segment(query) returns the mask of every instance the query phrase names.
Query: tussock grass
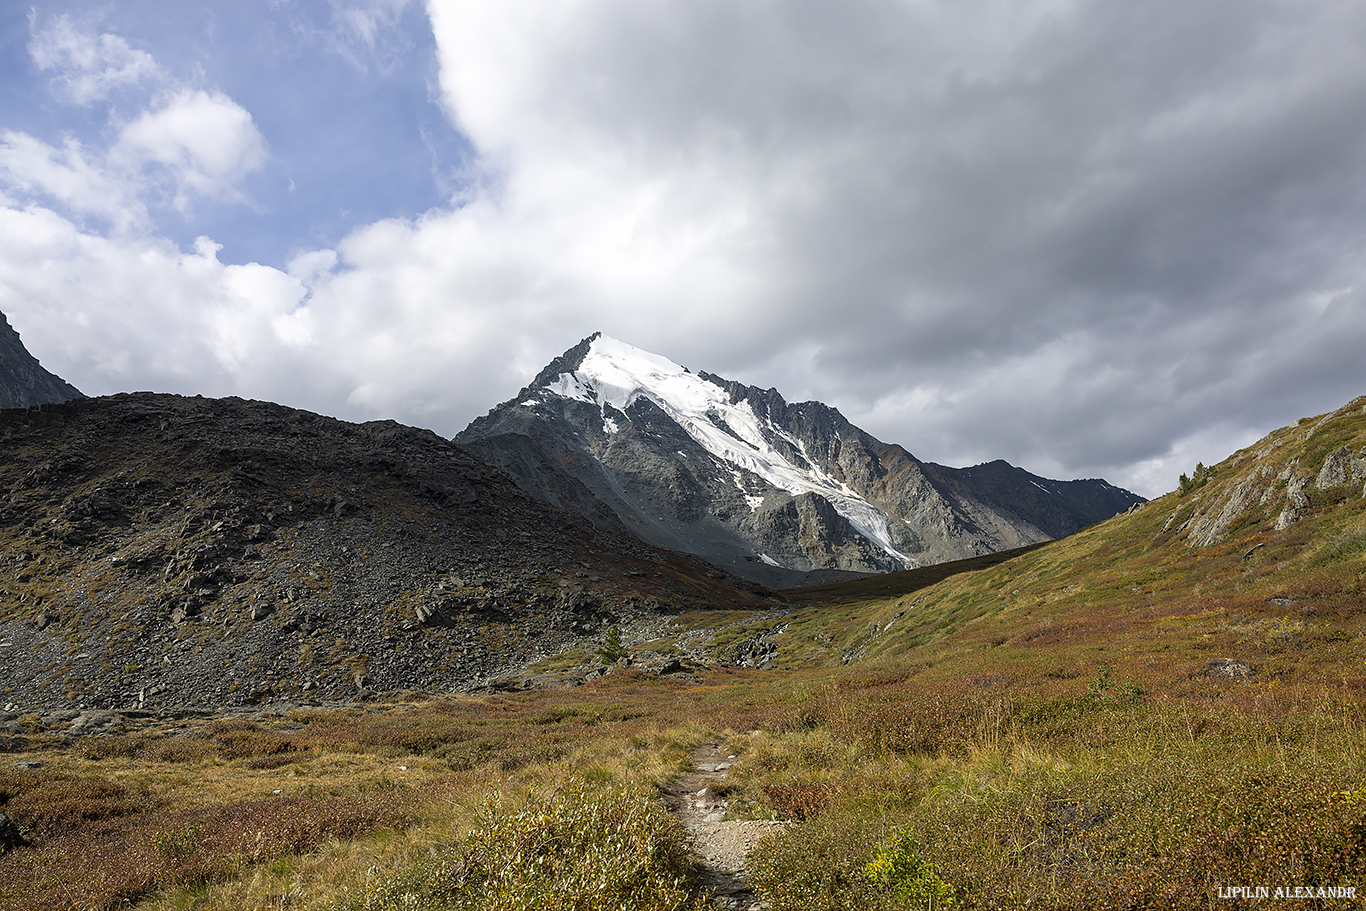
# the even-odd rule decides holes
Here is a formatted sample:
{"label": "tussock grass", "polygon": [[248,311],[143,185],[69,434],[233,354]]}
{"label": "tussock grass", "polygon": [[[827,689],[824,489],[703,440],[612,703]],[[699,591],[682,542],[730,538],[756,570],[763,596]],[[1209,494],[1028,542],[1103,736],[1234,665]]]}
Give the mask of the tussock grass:
{"label": "tussock grass", "polygon": [[[1324,704],[1306,714],[1268,714],[1178,703],[1118,703],[1101,697],[999,699],[963,693],[956,714],[926,722],[937,697],[907,694],[901,717],[918,735],[890,741],[878,713],[887,703],[882,693],[835,688],[807,699],[811,725],[795,730],[776,717],[770,730],[753,736],[731,782],[737,793],[799,823],[762,844],[754,860],[755,881],[775,909],[959,907],[969,908],[1226,907],[1218,888],[1238,884],[1355,885],[1366,881],[1366,814],[1357,796],[1366,781],[1366,750],[1359,708]],[[1322,907],[1356,907],[1356,901],[1327,902]]]}

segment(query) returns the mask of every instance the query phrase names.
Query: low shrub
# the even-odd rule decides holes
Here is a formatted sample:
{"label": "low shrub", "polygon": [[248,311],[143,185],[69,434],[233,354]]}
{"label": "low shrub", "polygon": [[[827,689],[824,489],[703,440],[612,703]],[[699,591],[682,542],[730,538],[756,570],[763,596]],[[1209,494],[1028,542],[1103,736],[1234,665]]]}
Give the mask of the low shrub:
{"label": "low shrub", "polygon": [[107,908],[134,901],[159,889],[200,884],[231,875],[245,865],[309,851],[328,839],[353,839],[378,828],[403,826],[409,818],[415,795],[402,789],[318,799],[300,797],[265,799],[204,808],[152,812],[106,820],[67,834],[54,834],[33,848],[0,854],[0,905],[9,911],[49,911],[60,908]]}
{"label": "low shrub", "polygon": [[764,839],[750,856],[747,867],[751,882],[760,896],[767,900],[771,911],[861,911],[869,907],[869,883],[864,871],[867,864],[873,860],[882,828],[880,821],[858,812],[828,812]]}
{"label": "low shrub", "polygon": [[206,740],[181,737],[169,737],[148,744],[143,753],[143,757],[152,761],[168,763],[190,763],[205,759],[215,752]]}
{"label": "low shrub", "polygon": [[86,737],[81,745],[79,752],[84,758],[97,761],[112,758],[134,758],[144,753],[147,746],[146,739],[135,736],[124,737]]}
{"label": "low shrub", "polygon": [[864,876],[882,904],[890,902],[898,907],[936,909],[954,908],[958,905],[954,887],[942,879],[933,865],[924,859],[910,831],[904,828],[898,828],[863,869]]}
{"label": "low shrub", "polygon": [[825,807],[833,793],[835,787],[828,781],[799,781],[797,782],[779,782],[763,786],[763,791],[768,805],[781,817],[799,820],[804,820],[817,814]]}
{"label": "low shrub", "polygon": [[[801,766],[771,768],[746,756],[739,767],[741,781],[798,824],[762,842],[749,863],[753,881],[773,911],[928,908],[1095,908],[1239,907],[1220,898],[1220,887],[1242,883],[1315,887],[1357,886],[1366,876],[1366,797],[1357,727],[1326,716],[1273,719],[1242,716],[1219,728],[1175,710],[1086,698],[1066,701],[1062,708],[1092,703],[1090,715],[1072,719],[1073,740],[1059,744],[1058,716],[1032,710],[1033,730],[987,740],[965,755],[949,750],[929,759],[869,752],[822,771],[819,801],[797,784]],[[752,758],[800,754],[818,733],[802,732],[764,742]],[[1090,720],[1109,724],[1109,735],[1092,743]],[[1328,898],[1315,907],[1353,907],[1353,900]],[[894,787],[899,775],[909,786]]]}
{"label": "low shrub", "polygon": [[346,911],[388,911],[392,909],[431,909],[435,911],[591,911],[683,911],[701,908],[682,831],[661,807],[644,795],[620,789],[605,790],[576,779],[548,793],[532,792],[521,806],[514,806],[501,795],[490,797],[462,848],[411,866],[392,875],[371,880],[362,893],[343,900],[337,907]]}
{"label": "low shrub", "polygon": [[82,779],[56,775],[39,779],[34,786],[27,788],[8,803],[7,812],[16,821],[42,838],[46,838],[72,832],[91,822],[125,816],[146,810],[150,802],[148,795],[136,792],[117,782],[95,779]]}

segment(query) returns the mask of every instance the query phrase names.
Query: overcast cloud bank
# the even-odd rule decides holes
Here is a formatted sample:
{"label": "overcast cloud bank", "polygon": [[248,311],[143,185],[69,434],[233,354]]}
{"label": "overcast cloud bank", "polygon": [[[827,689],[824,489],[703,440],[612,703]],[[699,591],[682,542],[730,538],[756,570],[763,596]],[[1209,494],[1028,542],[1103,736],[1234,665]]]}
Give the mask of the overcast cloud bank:
{"label": "overcast cloud bank", "polygon": [[[1000,457],[1045,476],[1100,476],[1150,496],[1166,491],[1198,459],[1211,462],[1294,417],[1334,408],[1361,392],[1366,332],[1361,236],[1366,235],[1366,8],[1350,2],[1191,4],[931,2],[924,3],[508,2],[486,4],[431,1],[426,8],[437,56],[431,95],[476,154],[447,166],[452,194],[411,217],[359,224],[332,247],[282,250],[274,264],[221,262],[211,222],[188,250],[167,238],[163,214],[266,206],[247,187],[273,160],[267,112],[249,109],[203,74],[170,71],[155,49],[71,15],[32,19],[26,48],[55,104],[105,124],[97,142],[0,129],[0,305],[44,364],[90,394],[144,388],[271,399],[351,418],[390,417],[450,434],[516,390],[553,356],[597,329],[690,366],[839,407],[854,423],[925,458],[957,466]],[[375,48],[409,47],[402,0],[334,6],[332,38],[360,67]]]}

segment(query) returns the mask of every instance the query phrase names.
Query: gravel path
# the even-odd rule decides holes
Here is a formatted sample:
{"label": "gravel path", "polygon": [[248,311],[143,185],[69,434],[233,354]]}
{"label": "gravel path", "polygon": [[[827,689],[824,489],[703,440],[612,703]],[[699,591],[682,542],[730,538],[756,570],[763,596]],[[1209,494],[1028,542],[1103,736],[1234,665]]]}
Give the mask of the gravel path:
{"label": "gravel path", "polygon": [[713,893],[717,907],[738,911],[762,911],[768,906],[758,900],[748,884],[745,874],[746,855],[762,837],[785,823],[774,821],[723,820],[728,804],[713,787],[725,778],[735,756],[728,755],[718,743],[705,743],[693,752],[694,771],[672,781],[663,794],[666,804],[692,836],[693,846],[701,861],[700,878],[703,886]]}

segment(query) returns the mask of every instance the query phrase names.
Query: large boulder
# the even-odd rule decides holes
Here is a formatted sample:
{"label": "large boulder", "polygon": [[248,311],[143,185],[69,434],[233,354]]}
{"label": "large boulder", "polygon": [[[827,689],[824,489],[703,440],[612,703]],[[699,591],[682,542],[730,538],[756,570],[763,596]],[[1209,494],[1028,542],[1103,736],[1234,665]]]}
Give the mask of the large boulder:
{"label": "large boulder", "polygon": [[1349,446],[1343,446],[1328,455],[1325,459],[1314,484],[1318,489],[1325,490],[1344,485],[1349,479],[1348,470],[1351,459],[1351,450]]}

